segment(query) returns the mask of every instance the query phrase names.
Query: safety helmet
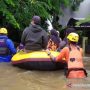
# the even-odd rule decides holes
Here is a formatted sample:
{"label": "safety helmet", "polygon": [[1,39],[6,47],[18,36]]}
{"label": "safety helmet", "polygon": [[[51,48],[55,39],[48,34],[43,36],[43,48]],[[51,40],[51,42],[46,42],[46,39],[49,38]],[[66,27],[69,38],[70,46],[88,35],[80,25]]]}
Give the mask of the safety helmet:
{"label": "safety helmet", "polygon": [[8,33],[6,28],[0,28],[0,34],[7,34]]}
{"label": "safety helmet", "polygon": [[79,39],[79,35],[76,33],[70,33],[67,37],[68,40],[74,42],[78,42]]}

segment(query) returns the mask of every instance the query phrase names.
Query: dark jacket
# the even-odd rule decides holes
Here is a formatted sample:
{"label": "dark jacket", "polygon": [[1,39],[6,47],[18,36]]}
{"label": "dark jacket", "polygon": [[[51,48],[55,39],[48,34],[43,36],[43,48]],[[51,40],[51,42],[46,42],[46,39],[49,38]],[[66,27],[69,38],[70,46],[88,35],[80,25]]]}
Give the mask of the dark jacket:
{"label": "dark jacket", "polygon": [[30,26],[26,28],[23,32],[21,40],[21,43],[24,45],[26,50],[39,50],[46,49],[48,41],[48,37],[46,31],[42,29],[39,25],[30,25]]}

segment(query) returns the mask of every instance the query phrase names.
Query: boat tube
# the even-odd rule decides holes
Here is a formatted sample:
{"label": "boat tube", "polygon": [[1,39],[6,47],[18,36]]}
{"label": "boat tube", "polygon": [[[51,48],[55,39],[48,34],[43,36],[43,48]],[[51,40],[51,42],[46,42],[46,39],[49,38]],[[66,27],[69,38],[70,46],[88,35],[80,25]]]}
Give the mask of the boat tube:
{"label": "boat tube", "polygon": [[[45,70],[43,71],[48,70],[48,71],[52,70],[56,70],[63,69],[66,65],[66,64],[65,60],[60,60],[62,61],[58,62],[51,61],[50,56],[49,57],[45,51],[33,51],[29,53],[26,53],[22,51],[19,52],[12,57],[11,61],[13,66],[17,66],[17,67],[29,70]],[[56,57],[60,52],[57,52],[51,51],[51,54]]]}

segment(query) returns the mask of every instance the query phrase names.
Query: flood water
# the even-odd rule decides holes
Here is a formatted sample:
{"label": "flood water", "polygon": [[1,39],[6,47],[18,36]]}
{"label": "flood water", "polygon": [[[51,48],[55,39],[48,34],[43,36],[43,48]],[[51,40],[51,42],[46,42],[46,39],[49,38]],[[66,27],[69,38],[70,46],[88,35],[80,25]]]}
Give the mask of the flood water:
{"label": "flood water", "polygon": [[86,58],[88,57],[84,58],[84,61],[85,67],[88,73],[88,77],[84,79],[67,79],[65,78],[63,70],[55,71],[30,71],[24,70],[14,67],[9,63],[0,63],[0,90],[90,90],[90,58]]}

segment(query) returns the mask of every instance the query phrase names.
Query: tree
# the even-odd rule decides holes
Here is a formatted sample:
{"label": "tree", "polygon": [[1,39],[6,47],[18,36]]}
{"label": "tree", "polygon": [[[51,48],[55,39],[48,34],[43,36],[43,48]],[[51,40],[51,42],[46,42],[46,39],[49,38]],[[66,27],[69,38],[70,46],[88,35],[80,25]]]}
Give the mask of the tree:
{"label": "tree", "polygon": [[48,18],[49,20],[52,15],[54,19],[53,20],[54,24],[53,22],[53,26],[55,24],[57,24],[58,20],[58,16],[62,14],[60,13],[63,13],[61,9],[60,8],[61,4],[62,5],[66,6],[64,7],[71,6],[69,7],[73,9],[72,6],[74,7],[74,5],[76,9],[77,6],[76,5],[80,3],[83,0],[0,0],[0,18],[2,19],[1,22],[2,23],[1,26],[4,25],[2,26],[8,27],[8,25],[12,25],[15,28],[22,30],[28,25],[29,25],[31,19],[33,15],[37,15],[42,16],[40,17],[44,20]]}
{"label": "tree", "polygon": [[15,5],[14,2],[11,0],[0,0],[0,16],[2,20],[2,22],[1,22],[3,26],[7,26],[10,22],[14,27],[19,28],[19,25],[16,20],[13,13],[11,12],[12,6],[14,9]]}

